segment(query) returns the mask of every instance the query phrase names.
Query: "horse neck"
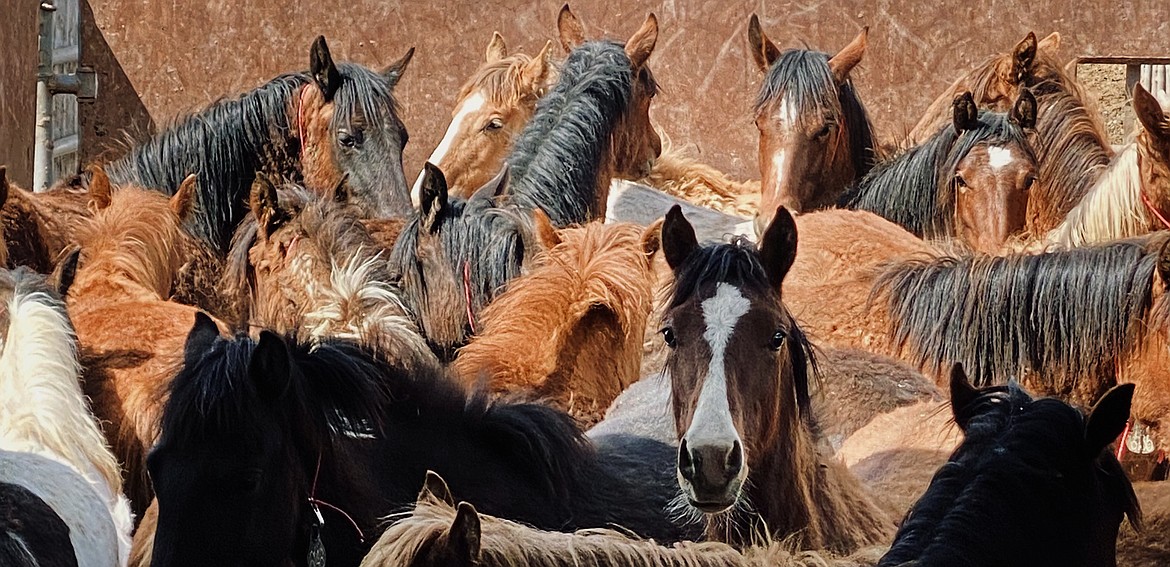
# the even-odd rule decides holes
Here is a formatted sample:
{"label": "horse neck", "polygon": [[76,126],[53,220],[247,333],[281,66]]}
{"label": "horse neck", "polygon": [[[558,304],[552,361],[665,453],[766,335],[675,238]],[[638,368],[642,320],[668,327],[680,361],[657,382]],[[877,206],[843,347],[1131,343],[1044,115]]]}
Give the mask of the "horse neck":
{"label": "horse neck", "polygon": [[1152,231],[1149,211],[1142,201],[1142,186],[1138,164],[1138,152],[1135,144],[1130,144],[1116,157],[1099,177],[1094,185],[1058,226],[1049,232],[1043,239],[1048,243],[1071,247],[1137,236]]}

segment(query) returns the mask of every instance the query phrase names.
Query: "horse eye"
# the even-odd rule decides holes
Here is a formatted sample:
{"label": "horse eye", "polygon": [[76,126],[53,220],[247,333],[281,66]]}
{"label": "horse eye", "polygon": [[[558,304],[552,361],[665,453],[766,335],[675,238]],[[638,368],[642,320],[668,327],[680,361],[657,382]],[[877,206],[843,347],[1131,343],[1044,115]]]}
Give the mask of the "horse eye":
{"label": "horse eye", "polygon": [[485,126],[485,131],[493,131],[502,129],[504,125],[502,120],[499,118],[492,118]]}
{"label": "horse eye", "polygon": [[1025,183],[1024,190],[1026,191],[1032,189],[1037,179],[1035,176],[1029,176]]}
{"label": "horse eye", "polygon": [[772,336],[769,343],[769,347],[774,351],[778,351],[782,346],[786,337],[786,333],[781,330],[777,330]]}
{"label": "horse eye", "polygon": [[819,139],[826,137],[830,132],[832,124],[826,123],[814,134],[814,138]]}
{"label": "horse eye", "polygon": [[954,180],[955,178],[955,184],[960,190],[964,190],[969,187],[965,180],[961,174],[956,174]]}
{"label": "horse eye", "polygon": [[362,142],[362,133],[359,131],[351,132],[344,130],[339,130],[337,134],[337,140],[339,145],[346,148],[355,148],[360,146]]}
{"label": "horse eye", "polygon": [[667,346],[672,349],[676,347],[677,343],[675,335],[672,328],[666,327],[660,331]]}

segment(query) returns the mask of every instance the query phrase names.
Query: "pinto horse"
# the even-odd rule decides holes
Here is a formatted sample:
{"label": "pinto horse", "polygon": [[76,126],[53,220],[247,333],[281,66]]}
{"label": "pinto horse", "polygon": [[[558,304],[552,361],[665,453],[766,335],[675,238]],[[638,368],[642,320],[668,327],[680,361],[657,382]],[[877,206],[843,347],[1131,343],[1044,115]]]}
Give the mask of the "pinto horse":
{"label": "pinto horse", "polygon": [[0,564],[12,567],[39,567],[49,565],[59,567],[78,567],[78,558],[70,538],[70,529],[61,517],[42,499],[24,487],[0,481]]}
{"label": "pinto horse", "polygon": [[755,106],[755,123],[759,131],[759,163],[762,183],[757,228],[757,233],[771,222],[770,215],[780,204],[797,213],[835,206],[844,191],[873,168],[876,158],[872,127],[866,110],[856,93],[849,74],[862,59],[866,50],[868,28],[864,28],[850,44],[834,55],[803,49],[780,50],[762,30],[758,16],[752,14],[748,27],[748,47],[756,64],[765,76]]}
{"label": "pinto horse", "polygon": [[1116,566],[1116,542],[1123,517],[1140,527],[1141,513],[1134,489],[1109,445],[1126,427],[1134,385],[1119,386],[1107,392],[1086,416],[1058,399],[1034,398],[1015,384],[978,390],[971,386],[958,365],[951,375],[951,404],[956,424],[964,431],[964,440],[934,477],[926,493],[910,510],[881,566],[918,565],[1035,565]]}
{"label": "pinto horse", "polygon": [[663,319],[662,337],[671,350],[665,367],[672,381],[671,401],[679,443],[677,469],[683,512],[705,514],[707,538],[744,544],[761,535],[782,539],[791,536],[800,539],[803,547],[845,553],[889,538],[894,526],[843,466],[818,453],[810,394],[811,346],[781,300],[781,285],[796,256],[796,226],[790,214],[781,207],[762,237],[759,250],[741,238],[729,244],[700,246],[689,223],[677,207],[668,212],[662,228],[662,250],[676,278]]}
{"label": "pinto horse", "polygon": [[965,93],[954,99],[952,124],[945,126],[926,142],[875,168],[859,182],[849,200],[851,207],[876,213],[899,224],[917,236],[932,239],[955,237],[977,251],[994,254],[1014,235],[1024,230],[1029,192],[1036,179],[1036,159],[1025,132],[1036,124],[1036,100],[1025,88],[1009,114],[978,111],[970,93]]}
{"label": "pinto horse", "polygon": [[191,221],[191,231],[219,252],[225,252],[237,223],[244,217],[251,180],[261,172],[277,178],[289,177],[322,192],[348,178],[355,203],[371,216],[386,217],[405,214],[410,210],[409,191],[403,172],[401,154],[408,135],[398,115],[392,92],[413,56],[413,49],[379,73],[353,63],[334,63],[324,38],[319,36],[311,47],[309,72],[285,74],[235,99],[224,100],[182,120],[108,165],[108,174],[116,184],[131,183],[164,191],[173,191],[189,173],[198,172],[200,188],[196,215]]}

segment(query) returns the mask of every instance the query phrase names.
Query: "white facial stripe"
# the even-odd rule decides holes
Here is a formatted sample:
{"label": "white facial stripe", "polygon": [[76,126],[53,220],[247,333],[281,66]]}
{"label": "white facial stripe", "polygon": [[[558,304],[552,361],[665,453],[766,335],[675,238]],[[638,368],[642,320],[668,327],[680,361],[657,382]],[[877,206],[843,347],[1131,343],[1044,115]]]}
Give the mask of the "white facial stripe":
{"label": "white facial stripe", "polygon": [[786,160],[786,152],[782,149],[775,152],[772,157],[772,180],[774,183],[774,187],[779,187],[784,175],[784,167]]}
{"label": "white facial stripe", "polygon": [[991,168],[996,171],[1013,162],[1014,157],[1010,148],[1006,148],[995,146],[988,146],[988,163]]}
{"label": "white facial stripe", "polygon": [[[427,161],[441,168],[443,159],[450,150],[451,146],[460,130],[462,123],[468,115],[481,109],[486,101],[482,93],[476,92],[467,98],[459,107],[447,129],[444,136]],[[420,203],[423,176],[421,172],[412,188],[412,200],[417,209]]]}
{"label": "white facial stripe", "polygon": [[729,341],[739,320],[750,308],[750,301],[735,287],[726,283],[719,283],[715,295],[701,302],[706,329],[703,336],[710,348],[711,356],[708,371],[701,389],[695,413],[685,437],[690,445],[694,446],[706,440],[737,440],[738,436],[733,423],[728,400],[725,367],[725,355]]}
{"label": "white facial stripe", "polygon": [[796,104],[785,97],[777,105],[777,110],[776,117],[779,123],[783,126],[790,126],[796,122],[798,115]]}

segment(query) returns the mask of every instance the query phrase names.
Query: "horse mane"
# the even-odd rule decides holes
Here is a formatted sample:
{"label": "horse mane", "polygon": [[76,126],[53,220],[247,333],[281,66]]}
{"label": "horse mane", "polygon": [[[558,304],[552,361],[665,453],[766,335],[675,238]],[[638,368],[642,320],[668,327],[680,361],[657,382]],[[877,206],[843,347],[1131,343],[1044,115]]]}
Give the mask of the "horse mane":
{"label": "horse mane", "polygon": [[875,164],[877,156],[872,124],[867,112],[857,95],[850,78],[839,85],[828,65],[830,56],[825,53],[802,49],[790,49],[784,51],[769,69],[756,99],[754,111],[757,115],[776,105],[783,104],[789,105],[797,111],[793,113],[800,121],[812,116],[839,116],[843,118],[841,124],[847,131],[853,167],[858,177],[867,174]]}
{"label": "horse mane", "polygon": [[1103,242],[1137,236],[1148,230],[1149,224],[1141,199],[1142,191],[1136,144],[1128,144],[1099,175],[1085,176],[1095,182],[1077,204],[1068,212],[1063,221],[1049,232],[1044,239],[1046,243],[1067,247],[1079,246],[1096,242]]}
{"label": "horse mane", "polygon": [[621,44],[607,41],[594,41],[583,44],[572,51],[564,63],[558,84],[537,102],[534,116],[519,136],[507,161],[512,175],[508,190],[512,202],[529,209],[542,208],[558,228],[598,218],[597,174],[611,147],[611,134],[625,115],[633,93],[633,77],[630,61]]}
{"label": "horse mane", "polygon": [[[759,289],[772,289],[755,245],[745,237],[736,236],[728,243],[706,245],[692,252],[682,267],[676,273],[674,284],[669,293],[668,309],[676,308],[699,291],[699,286],[725,282],[736,287]],[[791,361],[797,403],[800,413],[813,431],[817,429],[811,408],[809,389],[810,369],[813,380],[819,376],[813,347],[794,317],[786,342]]]}
{"label": "horse mane", "polygon": [[1054,391],[1070,393],[1079,385],[1090,385],[1090,393],[1101,394],[1101,385],[1114,381],[1116,361],[1141,345],[1149,326],[1145,321],[1153,302],[1152,281],[1164,236],[1030,255],[947,257],[905,261],[886,268],[874,283],[870,301],[883,299],[891,317],[890,335],[898,346],[910,348],[919,364],[937,372],[952,363],[961,363],[976,384],[985,385],[1024,377],[1027,372],[1038,372]]}
{"label": "horse mane", "polygon": [[487,100],[496,106],[511,107],[517,102],[529,98],[539,98],[541,93],[529,91],[521,77],[524,68],[533,58],[523,53],[516,53],[503,58],[482,64],[461,88],[456,100],[462,100],[477,91],[485,94]]}
{"label": "horse mane", "polygon": [[[129,154],[107,165],[106,170],[114,184],[133,183],[170,193],[191,173],[197,174],[200,188],[193,233],[220,249],[228,245],[236,222],[245,210],[246,193],[256,172],[266,171],[299,177],[299,142],[293,136],[296,125],[290,123],[290,108],[299,89],[313,80],[305,73],[292,73],[278,76],[262,86],[233,98],[222,99],[199,111],[180,117],[155,136],[131,149]],[[388,82],[373,71],[354,63],[336,63],[345,86],[337,90],[332,101],[336,105],[330,127],[335,130],[344,126],[345,118],[359,111],[371,128],[380,127],[382,116],[397,117],[397,105]]]}
{"label": "horse mane", "polygon": [[[1085,419],[1081,413],[1060,400],[1049,398],[1035,399],[1013,382],[983,391],[961,411],[970,416],[962,444],[936,473],[928,489],[909,512],[890,550],[880,565],[900,565],[916,560],[915,564],[968,564],[979,557],[993,564],[1011,563],[1020,559],[1006,542],[1005,532],[1022,527],[1003,520],[1014,516],[1013,511],[1042,508],[1049,493],[1036,487],[1053,481],[1051,476],[1062,474],[1057,467],[1076,458],[1070,452],[1080,450],[1084,439]],[[1095,459],[1094,466],[1106,480],[1107,497],[1119,501],[1130,521],[1136,525],[1140,520],[1140,508],[1131,483],[1121,465],[1107,450]],[[988,505],[988,498],[1010,505]]]}
{"label": "horse mane", "polygon": [[684,146],[675,145],[667,133],[659,129],[658,133],[662,144],[662,150],[647,177],[639,181],[666,193],[682,198],[695,204],[733,215],[749,217],[759,209],[760,182],[756,180],[736,181],[723,172],[688,155]]}
{"label": "horse mane", "polygon": [[1013,144],[1031,150],[1024,130],[1010,120],[1007,114],[979,111],[978,127],[957,133],[951,124],[944,126],[928,140],[897,157],[878,165],[863,178],[847,198],[851,208],[872,212],[902,226],[917,236],[934,239],[953,235],[954,213],[956,187],[953,172],[960,161],[978,144],[1006,145]]}
{"label": "horse mane", "polygon": [[[78,381],[81,371],[75,334],[63,301],[42,276],[22,267],[11,271],[0,270],[0,284],[10,295],[4,305],[4,332],[0,346],[0,411],[4,423],[0,425],[0,435],[6,448],[50,455],[65,462],[92,484],[106,487],[108,492],[98,490],[106,498],[118,498],[122,493],[121,470],[98,427]],[[107,502],[113,512],[114,502]]]}
{"label": "horse mane", "polygon": [[109,205],[99,210],[92,217],[79,220],[77,239],[83,249],[76,281],[72,289],[76,295],[84,294],[87,289],[114,286],[123,294],[148,294],[152,299],[165,300],[170,297],[177,273],[183,263],[185,254],[193,245],[166,197],[160,193],[135,186],[123,186],[112,192]]}

